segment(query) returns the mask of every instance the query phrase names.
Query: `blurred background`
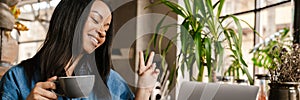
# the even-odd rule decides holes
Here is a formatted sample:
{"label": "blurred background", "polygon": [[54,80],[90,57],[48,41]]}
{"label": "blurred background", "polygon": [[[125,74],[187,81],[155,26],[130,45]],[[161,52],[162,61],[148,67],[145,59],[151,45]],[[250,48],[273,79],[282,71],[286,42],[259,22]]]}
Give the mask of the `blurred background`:
{"label": "blurred background", "polygon": [[[137,56],[136,51],[140,50],[145,51],[152,35],[144,31],[144,29],[154,29],[156,24],[152,23],[157,22],[161,19],[152,16],[162,16],[171,10],[163,5],[161,5],[144,8],[158,0],[108,0],[111,4],[113,12],[113,19],[114,33],[116,37],[113,47],[113,53],[112,53],[114,68],[123,76],[127,76],[126,80],[131,84],[134,84],[137,80],[137,76],[132,74],[128,76],[124,70],[130,68],[135,72],[137,61],[136,63]],[[268,71],[263,68],[254,67],[252,60],[253,54],[249,53],[256,45],[267,39],[271,39],[273,34],[285,28],[293,30],[300,25],[295,23],[299,20],[300,16],[296,14],[300,8],[295,6],[300,3],[289,0],[226,0],[221,14],[221,18],[230,14],[236,15],[240,19],[247,21],[249,25],[257,31],[261,37],[260,39],[245,23],[242,24],[243,30],[243,45],[242,49],[245,61],[248,65],[249,71],[253,77],[256,74],[266,74]],[[18,28],[8,29],[4,27],[1,27],[1,66],[8,67],[19,63],[24,60],[34,56],[41,46],[45,38],[48,29],[49,23],[53,10],[60,1],[61,0],[20,0],[15,6],[13,5],[8,7],[16,10],[11,10],[18,15],[14,21],[20,23],[15,25],[22,25]],[[170,64],[176,59],[176,47],[172,50],[167,58]],[[168,15],[173,22],[182,20],[175,14],[171,13]],[[229,57],[225,55],[225,57],[224,66],[228,66],[230,65]],[[172,0],[183,6],[184,5],[183,0]],[[0,11],[6,9],[4,5],[5,1],[0,1],[3,7],[0,8]],[[1,16],[0,21],[4,22],[5,16]],[[291,35],[297,34],[297,32],[292,32],[288,33]],[[171,32],[176,32],[178,31],[175,27]],[[299,37],[297,38],[294,37],[294,41],[299,41]],[[126,27],[126,31],[121,31]],[[141,20],[139,17],[146,18]],[[148,20],[147,23],[143,21]],[[217,0],[212,1],[217,2]]]}

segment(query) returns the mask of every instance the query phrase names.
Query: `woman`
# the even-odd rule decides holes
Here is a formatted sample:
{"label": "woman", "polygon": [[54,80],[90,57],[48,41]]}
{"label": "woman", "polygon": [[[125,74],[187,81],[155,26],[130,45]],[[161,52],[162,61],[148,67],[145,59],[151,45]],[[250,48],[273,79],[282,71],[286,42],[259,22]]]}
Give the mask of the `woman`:
{"label": "woman", "polygon": [[[0,84],[1,98],[4,100],[12,100],[25,99],[30,100],[34,99],[38,100],[45,99],[69,99],[66,97],[62,97],[58,96],[50,90],[56,90],[56,86],[54,82],[59,76],[67,76],[89,74],[93,74],[97,77],[93,91],[88,98],[82,98],[84,99],[123,100],[133,99],[134,96],[120,75],[111,69],[110,45],[112,41],[111,24],[112,17],[108,6],[103,1],[97,0],[62,0],[57,6],[54,11],[51,19],[49,29],[44,44],[34,57],[22,62],[18,65],[11,68],[3,77]],[[159,71],[155,69],[155,64],[152,64],[154,53],[151,53],[146,65],[144,61],[143,53],[139,51],[140,57],[138,89],[134,99],[139,100],[144,100],[149,99],[150,94],[159,73]]]}

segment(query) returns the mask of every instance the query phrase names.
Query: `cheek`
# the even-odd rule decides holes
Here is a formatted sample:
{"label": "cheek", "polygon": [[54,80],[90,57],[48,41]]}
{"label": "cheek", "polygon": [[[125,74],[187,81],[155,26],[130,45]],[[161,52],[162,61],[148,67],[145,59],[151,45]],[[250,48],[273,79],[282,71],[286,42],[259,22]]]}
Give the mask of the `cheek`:
{"label": "cheek", "polygon": [[105,25],[104,28],[107,32],[109,28],[109,25]]}
{"label": "cheek", "polygon": [[101,45],[105,43],[106,39],[107,38],[103,38],[102,42],[101,40]]}
{"label": "cheek", "polygon": [[107,38],[101,38],[100,44],[97,46],[97,48],[101,46],[105,43],[106,39]]}
{"label": "cheek", "polygon": [[86,23],[83,30],[83,34],[87,34],[90,30],[91,23],[90,25],[90,23]]}
{"label": "cheek", "polygon": [[86,34],[91,31],[95,30],[97,27],[96,28],[97,25],[90,21],[92,20],[90,19],[89,18],[85,24],[83,31],[84,34]]}

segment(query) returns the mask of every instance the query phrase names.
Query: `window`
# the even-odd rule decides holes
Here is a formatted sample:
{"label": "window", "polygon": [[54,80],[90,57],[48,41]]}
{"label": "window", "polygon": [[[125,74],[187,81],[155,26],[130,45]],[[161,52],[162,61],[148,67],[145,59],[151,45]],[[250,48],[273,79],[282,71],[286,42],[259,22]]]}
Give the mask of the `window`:
{"label": "window", "polygon": [[254,46],[256,44],[264,40],[269,38],[271,35],[280,30],[284,28],[288,28],[291,29],[291,27],[293,16],[293,7],[291,3],[291,0],[226,0],[223,8],[222,16],[224,16],[230,14],[237,15],[238,18],[247,21],[250,25],[250,26],[255,28],[258,33],[263,37],[261,39],[257,35],[256,37],[252,31],[248,28],[247,28],[245,24],[241,25],[243,26],[243,51],[244,58],[249,67],[249,72],[253,74],[257,74],[259,73],[261,74],[266,73],[269,71],[262,69],[264,68],[255,68],[252,63],[251,59],[253,55],[249,53],[250,51]]}
{"label": "window", "polygon": [[[28,27],[30,29],[27,31],[20,31],[20,36],[16,37],[19,43],[19,54],[17,62],[18,63],[31,57],[35,55],[35,54],[39,49],[44,40],[45,39],[48,28],[49,21],[55,6],[59,3],[60,0],[52,0],[50,1],[22,1],[18,3],[18,8],[20,8],[21,12],[21,14],[17,20],[21,23]],[[17,31],[12,31],[15,32]]]}

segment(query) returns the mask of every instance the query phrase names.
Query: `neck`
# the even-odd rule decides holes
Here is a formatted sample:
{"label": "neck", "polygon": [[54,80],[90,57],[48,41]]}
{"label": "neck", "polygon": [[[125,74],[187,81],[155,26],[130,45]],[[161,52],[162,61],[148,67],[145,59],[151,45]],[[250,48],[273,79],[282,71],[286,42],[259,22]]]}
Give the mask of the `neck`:
{"label": "neck", "polygon": [[75,58],[73,62],[70,60],[67,65],[68,66],[64,66],[66,67],[64,68],[66,72],[67,77],[68,76],[72,76],[72,74],[76,66],[80,60],[83,56],[83,54],[80,54],[76,57]]}

